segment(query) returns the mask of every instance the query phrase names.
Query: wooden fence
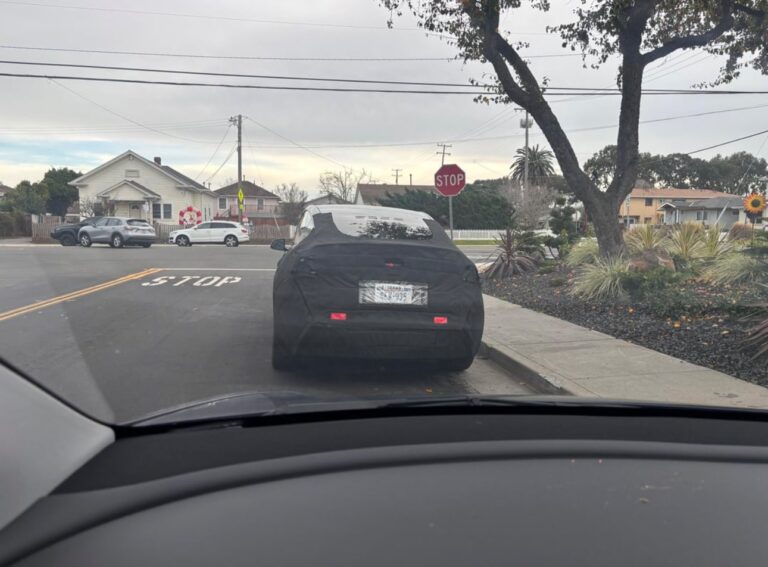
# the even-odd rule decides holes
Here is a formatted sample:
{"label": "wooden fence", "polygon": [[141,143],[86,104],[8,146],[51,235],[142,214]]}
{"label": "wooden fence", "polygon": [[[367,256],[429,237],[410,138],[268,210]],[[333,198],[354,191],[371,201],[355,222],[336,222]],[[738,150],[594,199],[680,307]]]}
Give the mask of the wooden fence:
{"label": "wooden fence", "polygon": [[[260,243],[268,243],[275,239],[280,238],[291,239],[293,235],[293,231],[294,227],[286,225],[282,226],[268,225],[249,226],[249,236],[251,242]],[[180,225],[154,223],[158,243],[168,243],[170,232],[181,229]]]}
{"label": "wooden fence", "polygon": [[50,237],[50,233],[54,227],[62,223],[61,217],[42,217],[39,221],[31,224],[31,228],[32,242],[37,244],[54,243],[58,242]]}

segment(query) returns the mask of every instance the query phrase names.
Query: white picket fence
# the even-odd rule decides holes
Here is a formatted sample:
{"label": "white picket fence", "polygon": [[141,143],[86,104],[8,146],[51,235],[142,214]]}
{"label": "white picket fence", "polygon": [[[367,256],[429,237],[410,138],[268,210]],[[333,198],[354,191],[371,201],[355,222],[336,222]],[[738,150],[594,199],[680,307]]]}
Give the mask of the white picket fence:
{"label": "white picket fence", "polygon": [[[454,240],[490,240],[499,239],[499,235],[504,232],[505,229],[486,230],[478,230],[465,229],[461,230],[454,230]],[[557,236],[550,231],[545,229],[532,231],[539,236],[548,236],[546,235]]]}

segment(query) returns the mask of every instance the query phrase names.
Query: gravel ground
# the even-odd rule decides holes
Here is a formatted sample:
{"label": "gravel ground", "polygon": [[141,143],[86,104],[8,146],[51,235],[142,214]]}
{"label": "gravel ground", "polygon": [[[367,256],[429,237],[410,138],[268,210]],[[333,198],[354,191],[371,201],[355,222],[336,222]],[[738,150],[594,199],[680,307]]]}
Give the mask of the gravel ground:
{"label": "gravel ground", "polygon": [[[527,274],[500,282],[485,282],[485,293],[517,304],[654,350],[764,386],[768,386],[768,366],[765,361],[753,361],[749,353],[741,349],[747,326],[738,316],[732,316],[713,310],[702,316],[659,317],[644,302],[611,303],[591,302],[573,297],[568,292],[569,284],[554,287],[549,283],[554,279],[570,275],[561,271],[550,274]],[[691,293],[703,292],[702,288],[692,289]],[[711,293],[711,286],[706,291]]]}

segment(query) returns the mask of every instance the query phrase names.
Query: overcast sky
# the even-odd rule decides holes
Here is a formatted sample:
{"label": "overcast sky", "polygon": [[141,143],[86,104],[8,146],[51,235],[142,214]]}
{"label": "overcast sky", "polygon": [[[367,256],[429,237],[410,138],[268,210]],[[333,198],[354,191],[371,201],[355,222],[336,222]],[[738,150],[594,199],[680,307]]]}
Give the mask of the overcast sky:
{"label": "overcast sky", "polygon": [[[344,167],[369,170],[379,182],[393,182],[392,169],[402,168],[401,182],[413,174],[413,183],[430,183],[439,161],[434,144],[443,140],[453,144],[450,160],[462,165],[471,179],[505,176],[514,152],[524,142],[518,114],[512,107],[477,105],[471,96],[300,92],[165,86],[0,77],[0,181],[12,186],[24,179],[37,180],[51,165],[85,171],[131,148],[147,158],[162,156],[164,162],[215,188],[236,178],[236,161],[233,155],[213,177],[235,144],[235,130],[228,127],[228,118],[239,113],[254,119],[244,121],[244,176],[272,190],[277,183],[295,182],[313,195],[321,172]],[[397,19],[393,30],[386,29],[387,12],[374,0],[293,0],[289,2],[173,0],[122,3],[100,0],[36,0],[34,5],[0,0],[0,60],[130,66],[216,72],[463,83],[490,70],[478,64],[465,65],[458,61],[356,62],[210,59],[20,50],[8,46],[254,57],[390,57],[451,58],[456,52],[442,40],[415,29],[413,19]],[[764,129],[768,107],[642,125],[641,150],[656,153],[693,150]],[[605,144],[615,143],[615,128],[582,130],[616,124],[618,97],[584,97],[557,102],[553,107],[567,130],[582,162]],[[519,10],[503,18],[503,28],[530,42],[529,55],[567,55],[558,38],[545,33],[545,26],[570,20],[570,2],[554,2],[549,14]],[[642,120],[768,104],[764,96],[716,96],[644,97]],[[717,59],[686,51],[654,65],[647,73],[648,88],[684,88],[716,76]],[[536,75],[549,77],[553,86],[608,87],[614,83],[615,62],[599,70],[582,69],[580,58],[563,56],[532,59]],[[0,63],[0,72],[122,77],[160,80],[268,84],[254,79],[176,76],[132,72],[34,67]],[[718,150],[727,153],[743,150],[765,155],[764,137],[757,137]],[[731,86],[741,89],[765,89],[766,79],[750,71]],[[415,145],[351,148],[337,146],[408,143]],[[547,143],[534,127],[530,143]],[[176,13],[171,15],[109,11],[105,9]],[[288,140],[313,148],[311,152],[294,146]],[[311,84],[271,80],[270,84]]]}

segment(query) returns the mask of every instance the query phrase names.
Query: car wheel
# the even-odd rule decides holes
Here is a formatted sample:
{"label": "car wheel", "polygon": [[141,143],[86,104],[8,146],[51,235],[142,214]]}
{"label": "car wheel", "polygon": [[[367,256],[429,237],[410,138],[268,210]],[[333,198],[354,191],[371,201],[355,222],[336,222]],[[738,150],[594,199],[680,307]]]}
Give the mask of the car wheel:
{"label": "car wheel", "polygon": [[92,241],[90,237],[87,233],[84,233],[79,236],[79,241],[81,246],[84,247],[89,247],[92,245]]}
{"label": "car wheel", "polygon": [[123,237],[119,234],[114,234],[111,239],[110,244],[112,247],[117,248],[122,248],[124,245],[124,241]]}
{"label": "car wheel", "polygon": [[471,366],[474,360],[474,356],[467,356],[469,357],[453,358],[438,362],[438,369],[449,372],[457,372],[466,370]]}
{"label": "car wheel", "polygon": [[151,247],[151,243],[147,243],[142,245],[145,248],[149,248]]}
{"label": "car wheel", "polygon": [[63,246],[74,246],[77,242],[73,234],[68,233],[64,233],[59,239],[60,244]]}
{"label": "car wheel", "polygon": [[237,247],[239,243],[237,237],[236,237],[232,235],[227,235],[224,241],[224,244],[228,247]]}
{"label": "car wheel", "polygon": [[287,350],[279,340],[273,338],[272,357],[272,365],[275,370],[290,370],[296,367],[296,361],[295,357],[289,354]]}
{"label": "car wheel", "polygon": [[191,245],[190,241],[188,237],[184,235],[181,235],[176,238],[176,244],[181,247],[185,247]]}

